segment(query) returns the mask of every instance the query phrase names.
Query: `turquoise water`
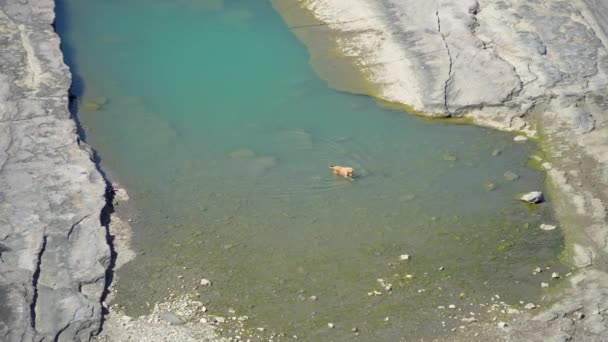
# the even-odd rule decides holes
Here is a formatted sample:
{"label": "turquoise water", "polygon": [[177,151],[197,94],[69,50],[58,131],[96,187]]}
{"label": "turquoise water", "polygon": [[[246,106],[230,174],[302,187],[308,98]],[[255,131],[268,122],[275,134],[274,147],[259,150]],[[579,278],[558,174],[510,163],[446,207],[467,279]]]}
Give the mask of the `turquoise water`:
{"label": "turquoise water", "polygon": [[[267,327],[265,334],[253,329],[261,340],[273,331],[310,340],[352,340],[355,325],[361,341],[390,340],[403,336],[414,338],[443,335],[470,312],[483,315],[492,295],[499,294],[506,303],[537,301],[543,293],[539,283],[550,275],[531,276],[536,266],[564,269],[556,262],[562,241],[559,231],[545,232],[537,228],[540,223],[555,223],[547,203],[531,210],[514,199],[518,193],[542,188],[543,174],[525,167],[534,145],[514,143],[510,135],[470,126],[445,125],[421,120],[406,113],[379,107],[371,98],[332,91],[310,68],[307,51],[267,1],[203,0],[60,0],[57,27],[62,37],[66,59],[75,75],[73,91],[78,98],[80,121],[88,142],[99,152],[102,168],[129,190],[135,234],[133,242],[139,258],[119,270],[116,301],[131,315],[147,314],[149,306],[173,293],[198,293],[213,314],[227,316],[229,309],[250,317],[246,327]],[[357,178],[351,182],[332,175],[327,168],[331,163],[355,167]],[[508,169],[521,176],[517,181],[506,181],[503,175]],[[459,308],[449,315],[436,307],[456,304]],[[393,285],[391,292],[380,288],[378,277]],[[210,287],[197,286],[202,277],[213,280]],[[411,254],[411,261],[399,262],[400,254]],[[491,181],[496,187],[491,192],[483,185]],[[367,296],[376,289],[381,296]]]}

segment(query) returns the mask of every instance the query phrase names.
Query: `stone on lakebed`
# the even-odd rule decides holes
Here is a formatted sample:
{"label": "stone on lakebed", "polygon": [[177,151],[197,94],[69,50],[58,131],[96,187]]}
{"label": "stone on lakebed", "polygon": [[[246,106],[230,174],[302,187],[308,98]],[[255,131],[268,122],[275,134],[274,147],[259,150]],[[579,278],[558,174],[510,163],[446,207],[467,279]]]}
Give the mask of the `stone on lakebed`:
{"label": "stone on lakebed", "polygon": [[554,225],[545,224],[541,224],[540,227],[540,229],[546,231],[550,231],[555,229],[558,228]]}
{"label": "stone on lakebed", "polygon": [[532,191],[521,196],[520,199],[521,200],[525,202],[535,204],[543,202],[544,197],[543,196],[542,192],[538,191]]}

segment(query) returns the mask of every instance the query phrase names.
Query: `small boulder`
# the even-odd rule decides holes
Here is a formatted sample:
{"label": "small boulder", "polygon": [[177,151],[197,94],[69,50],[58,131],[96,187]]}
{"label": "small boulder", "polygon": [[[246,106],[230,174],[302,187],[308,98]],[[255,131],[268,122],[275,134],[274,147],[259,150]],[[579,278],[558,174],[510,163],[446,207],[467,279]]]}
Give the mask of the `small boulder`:
{"label": "small boulder", "polygon": [[541,230],[548,231],[555,230],[557,227],[554,225],[545,224],[541,224],[540,227]]}
{"label": "small boulder", "polygon": [[538,191],[532,191],[521,196],[520,199],[521,200],[525,202],[535,204],[543,202],[544,198],[542,192]]}
{"label": "small boulder", "polygon": [[536,307],[536,305],[532,303],[529,303],[525,305],[524,308],[530,310],[535,309]]}
{"label": "small boulder", "polygon": [[168,311],[165,311],[160,314],[160,318],[168,323],[172,325],[183,325],[185,322],[177,315],[173,313]]}
{"label": "small boulder", "polygon": [[402,261],[406,261],[410,260],[410,256],[407,254],[404,254],[400,255],[399,259]]}
{"label": "small boulder", "polygon": [[528,140],[527,136],[519,135],[513,138],[515,139],[512,139],[516,142],[524,142]]}

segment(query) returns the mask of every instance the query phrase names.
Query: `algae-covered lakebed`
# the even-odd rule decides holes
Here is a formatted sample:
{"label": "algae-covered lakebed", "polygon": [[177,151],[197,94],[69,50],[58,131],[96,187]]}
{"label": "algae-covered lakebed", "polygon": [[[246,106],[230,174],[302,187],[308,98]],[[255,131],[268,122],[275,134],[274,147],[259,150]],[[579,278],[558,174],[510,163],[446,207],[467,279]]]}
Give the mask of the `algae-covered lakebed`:
{"label": "algae-covered lakebed", "polygon": [[[472,313],[485,320],[502,314],[491,306],[501,301],[523,310],[520,301],[540,304],[545,292],[540,283],[560,284],[550,276],[552,271],[566,272],[558,260],[563,240],[560,230],[542,231],[539,224],[556,224],[548,202],[538,205],[532,210],[515,199],[518,194],[543,188],[544,174],[525,166],[536,146],[514,142],[511,135],[471,126],[438,124],[379,106],[371,98],[334,91],[312,71],[307,51],[267,1],[207,0],[58,0],[56,27],[62,38],[66,60],[74,74],[73,92],[79,104],[78,117],[88,142],[99,153],[102,168],[129,191],[130,204],[135,210],[133,246],[139,257],[117,271],[116,295],[113,301],[134,317],[148,313],[151,306],[173,294],[198,294],[213,316],[249,316],[244,323],[253,339],[266,340],[272,333],[308,340],[395,340],[400,337],[419,338],[444,334]],[[354,166],[358,177],[353,182],[331,175],[328,164]],[[200,286],[202,278],[211,280],[211,286]],[[410,260],[400,260],[401,254],[409,254]],[[538,266],[546,272],[532,274]]]}

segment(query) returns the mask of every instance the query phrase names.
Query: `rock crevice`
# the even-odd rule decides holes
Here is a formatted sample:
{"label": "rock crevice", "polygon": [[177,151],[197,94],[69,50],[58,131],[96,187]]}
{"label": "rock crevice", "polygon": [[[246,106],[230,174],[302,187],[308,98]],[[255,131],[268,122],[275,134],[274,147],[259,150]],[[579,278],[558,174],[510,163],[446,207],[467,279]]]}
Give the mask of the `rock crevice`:
{"label": "rock crevice", "polygon": [[444,102],[445,110],[448,116],[452,116],[451,115],[448,104],[448,89],[450,85],[452,78],[452,73],[453,61],[449,46],[446,40],[445,35],[441,30],[441,20],[439,14],[439,9],[435,12],[437,19],[437,29],[443,40],[449,60],[448,75],[444,87]]}

